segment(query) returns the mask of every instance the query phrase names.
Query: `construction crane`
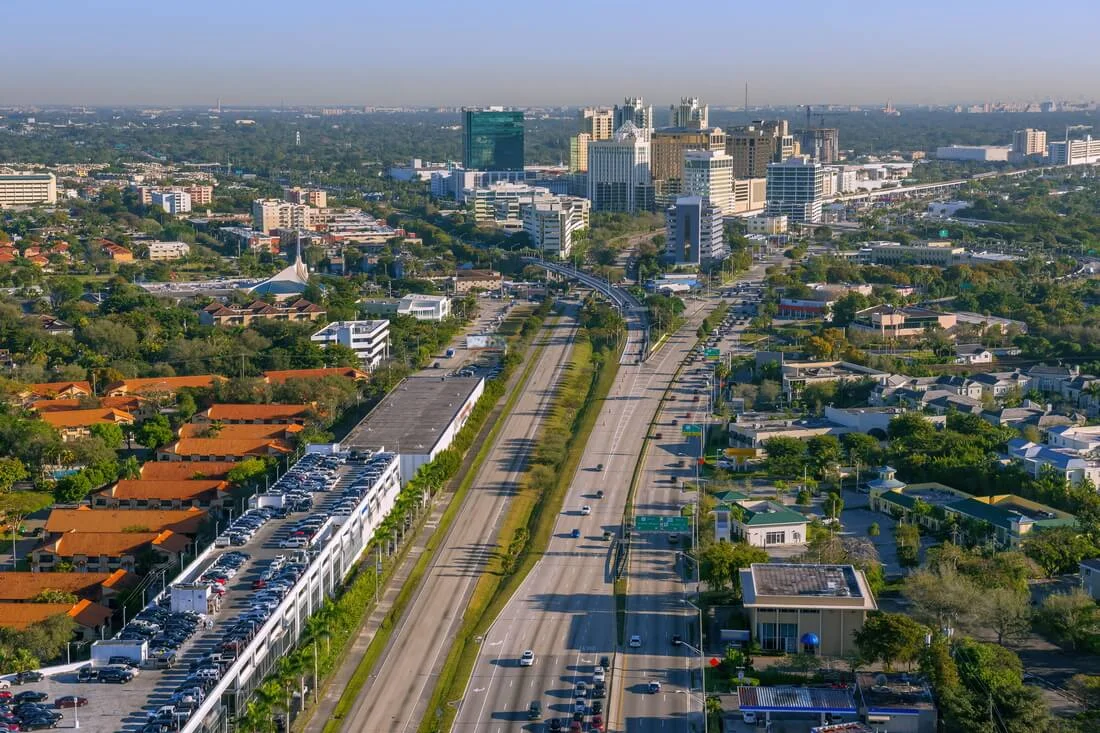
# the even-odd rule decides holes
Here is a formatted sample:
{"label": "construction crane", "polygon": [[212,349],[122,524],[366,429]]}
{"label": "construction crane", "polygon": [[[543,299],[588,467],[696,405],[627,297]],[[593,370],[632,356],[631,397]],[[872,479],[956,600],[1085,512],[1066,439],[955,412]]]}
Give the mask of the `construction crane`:
{"label": "construction crane", "polygon": [[815,114],[811,105],[806,105],[806,129],[809,130],[815,129],[812,125],[812,118],[816,116],[819,123],[818,127],[822,129],[825,125],[825,117],[848,115],[848,112],[819,112]]}

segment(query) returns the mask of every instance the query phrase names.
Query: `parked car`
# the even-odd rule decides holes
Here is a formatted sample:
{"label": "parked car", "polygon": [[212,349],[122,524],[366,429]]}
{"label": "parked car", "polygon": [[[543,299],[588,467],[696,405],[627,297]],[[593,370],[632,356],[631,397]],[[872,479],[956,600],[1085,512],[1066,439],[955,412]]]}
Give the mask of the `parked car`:
{"label": "parked car", "polygon": [[53,705],[57,708],[66,708],[83,707],[88,704],[88,699],[84,697],[72,695],[67,695],[56,698]]}

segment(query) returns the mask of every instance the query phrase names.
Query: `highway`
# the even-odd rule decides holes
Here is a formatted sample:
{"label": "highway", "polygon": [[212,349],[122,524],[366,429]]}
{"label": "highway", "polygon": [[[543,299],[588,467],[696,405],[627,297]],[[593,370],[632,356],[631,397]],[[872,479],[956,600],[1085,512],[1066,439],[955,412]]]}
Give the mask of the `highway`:
{"label": "highway", "polygon": [[[570,717],[575,683],[590,682],[593,667],[604,654],[615,659],[602,714],[613,730],[648,730],[678,730],[664,727],[671,720],[688,721],[690,697],[684,694],[687,666],[700,660],[685,647],[670,646],[672,633],[680,633],[690,642],[686,629],[690,608],[678,602],[683,590],[665,537],[643,540],[631,559],[628,632],[642,635],[641,649],[618,647],[613,590],[612,543],[601,539],[605,529],[618,534],[632,475],[651,419],[657,412],[663,393],[696,340],[695,332],[701,319],[717,302],[713,300],[688,301],[688,323],[644,363],[623,363],[586,449],[546,552],[487,633],[452,730],[458,733],[498,733],[546,730],[528,720],[526,709],[535,699],[543,704],[543,719]],[[689,472],[660,466],[679,464],[677,453],[689,450],[676,431],[661,427],[662,438],[651,442],[646,479],[640,483],[637,500],[647,513],[677,513],[681,500],[678,484],[654,484],[652,472]],[[518,658],[529,648],[537,655],[533,667],[520,667]],[[665,688],[654,696],[645,691],[651,679],[661,680]],[[746,278],[761,277],[764,265],[758,265]],[[580,529],[580,538],[571,538],[573,528]],[[591,515],[581,513],[584,505],[591,506]],[[604,499],[595,498],[598,490],[604,490]]]}
{"label": "highway", "polygon": [[545,348],[512,411],[504,419],[504,424],[447,536],[431,564],[372,675],[342,725],[344,731],[388,731],[392,733],[415,731],[424,715],[439,672],[459,628],[467,601],[493,550],[498,526],[518,479],[525,470],[526,461],[568,359],[576,329],[575,319],[570,316],[550,325]]}

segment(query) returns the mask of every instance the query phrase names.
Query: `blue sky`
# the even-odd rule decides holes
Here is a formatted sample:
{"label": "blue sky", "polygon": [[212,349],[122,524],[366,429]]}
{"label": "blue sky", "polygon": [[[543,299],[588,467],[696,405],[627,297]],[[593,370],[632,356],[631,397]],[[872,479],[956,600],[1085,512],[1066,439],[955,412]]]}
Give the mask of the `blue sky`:
{"label": "blue sky", "polygon": [[213,104],[220,95],[225,104],[505,104],[510,105],[613,104],[624,96],[641,94],[660,106],[689,93],[716,105],[741,103],[746,81],[753,104],[928,102],[1100,97],[1100,4],[1095,0],[1063,0],[1048,5],[1030,0],[791,0],[777,3],[730,0],[712,2],[532,0],[321,0],[315,1],[197,0],[169,3],[128,0],[4,2],[0,48],[0,103],[139,104]]}

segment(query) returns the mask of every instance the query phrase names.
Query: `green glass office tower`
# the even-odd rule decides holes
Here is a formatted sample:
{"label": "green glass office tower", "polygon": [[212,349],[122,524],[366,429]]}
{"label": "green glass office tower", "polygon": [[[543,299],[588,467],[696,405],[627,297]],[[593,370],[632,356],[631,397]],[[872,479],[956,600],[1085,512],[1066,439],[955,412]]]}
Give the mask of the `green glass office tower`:
{"label": "green glass office tower", "polygon": [[524,138],[523,111],[485,110],[463,110],[464,140],[464,150],[463,165],[468,170],[499,171],[518,171],[524,168]]}

